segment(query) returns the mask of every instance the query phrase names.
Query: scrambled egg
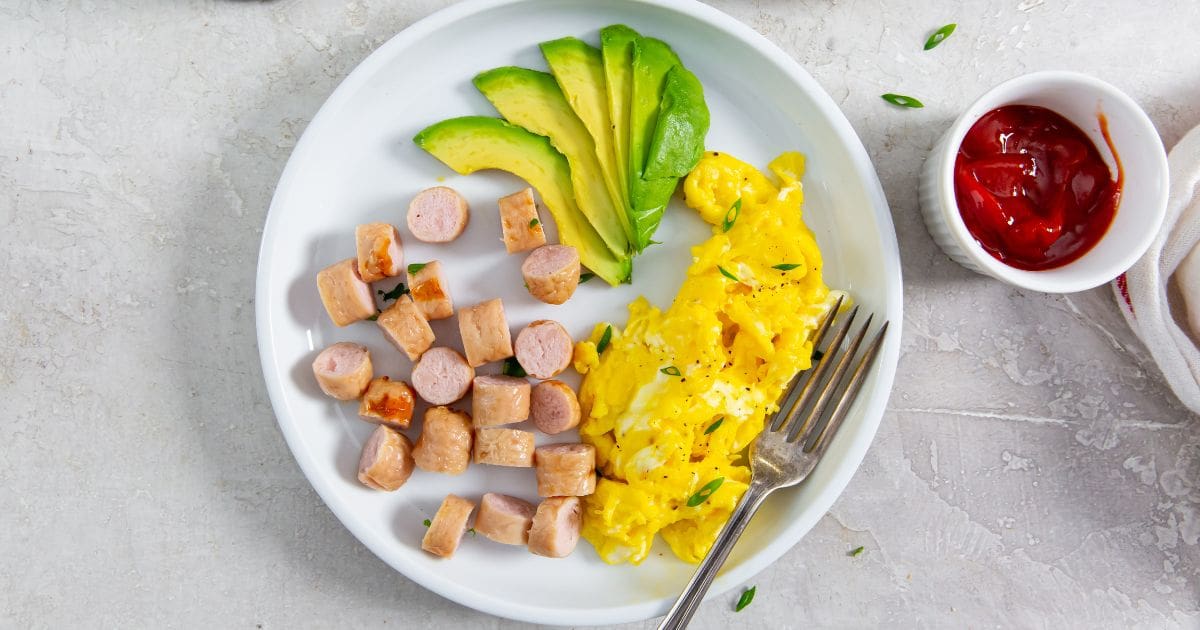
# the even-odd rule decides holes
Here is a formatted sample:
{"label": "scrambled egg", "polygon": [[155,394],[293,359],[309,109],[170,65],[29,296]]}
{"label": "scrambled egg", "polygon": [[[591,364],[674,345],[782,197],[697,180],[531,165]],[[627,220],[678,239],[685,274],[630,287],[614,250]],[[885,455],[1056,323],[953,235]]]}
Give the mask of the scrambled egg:
{"label": "scrambled egg", "polygon": [[[822,259],[813,235],[801,217],[803,155],[786,152],[770,164],[778,184],[753,167],[725,154],[708,153],[685,180],[686,203],[713,226],[713,236],[692,250],[693,262],[672,305],[664,312],[640,298],[629,305],[629,319],[623,331],[612,325],[608,343],[598,351],[609,325],[602,323],[575,350],[575,368],[585,375],[579,394],[585,415],[580,430],[583,440],[595,446],[602,475],[593,495],[585,498],[583,533],[607,563],[643,561],[657,532],[684,561],[697,562],[704,556],[748,485],[749,467],[744,454],[794,375],[810,366],[813,330],[836,298],[822,280]],[[702,503],[689,498],[720,483]]]}

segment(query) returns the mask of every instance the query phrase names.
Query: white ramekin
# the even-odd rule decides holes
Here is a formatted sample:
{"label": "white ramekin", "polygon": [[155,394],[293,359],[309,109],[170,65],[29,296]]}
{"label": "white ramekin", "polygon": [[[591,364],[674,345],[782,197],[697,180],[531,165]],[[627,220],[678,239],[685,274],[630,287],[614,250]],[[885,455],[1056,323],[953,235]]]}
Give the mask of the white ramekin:
{"label": "white ramekin", "polygon": [[[1090,289],[1110,281],[1131,267],[1150,245],[1162,225],[1168,192],[1168,169],[1164,147],[1150,119],[1132,99],[1108,83],[1083,74],[1059,71],[1043,71],[1020,76],[998,85],[976,100],[953,124],[934,147],[920,175],[920,203],[926,226],[941,249],[962,266],[1023,288],[1052,293],[1068,293]],[[1125,174],[1122,195],[1113,223],[1102,239],[1088,253],[1067,265],[1044,271],[1029,271],[1013,268],[990,255],[967,230],[957,206],[953,178],[955,159],[965,135],[978,119],[995,108],[1014,104],[1033,105],[1051,109],[1074,123],[1088,135],[1115,174],[1116,166],[1100,130],[1099,115],[1104,114],[1108,121],[1109,133]]]}

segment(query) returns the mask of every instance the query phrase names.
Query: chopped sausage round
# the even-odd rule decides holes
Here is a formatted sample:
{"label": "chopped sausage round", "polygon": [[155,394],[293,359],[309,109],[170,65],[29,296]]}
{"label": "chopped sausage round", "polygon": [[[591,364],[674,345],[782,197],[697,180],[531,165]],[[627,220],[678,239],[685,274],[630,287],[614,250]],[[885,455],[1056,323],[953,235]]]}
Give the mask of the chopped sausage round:
{"label": "chopped sausage round", "polygon": [[359,414],[362,419],[379,424],[383,424],[395,429],[406,429],[410,427],[414,406],[414,395],[410,386],[402,381],[392,381],[385,375],[372,380],[362,397],[359,408]]}
{"label": "chopped sausage round", "polygon": [[564,382],[556,380],[550,380],[540,383],[532,388],[530,399],[530,416],[536,427],[544,433],[553,435],[575,427],[581,422],[581,408],[576,394],[572,388]]}
{"label": "chopped sausage round", "polygon": [[450,493],[443,501],[431,522],[422,542],[422,549],[432,554],[442,557],[449,557],[453,555],[467,529],[468,520],[475,507],[473,502],[454,495]]}
{"label": "chopped sausage round", "polygon": [[518,334],[514,349],[517,360],[529,375],[539,379],[549,379],[563,372],[570,365],[573,354],[573,341],[570,335],[562,325],[557,322],[549,320],[538,320],[529,324]]}
{"label": "chopped sausage round", "polygon": [[595,459],[595,448],[590,445],[578,443],[568,443],[538,447],[535,452],[535,469],[539,496],[547,497],[558,496],[587,496],[594,492],[596,484]]}
{"label": "chopped sausage round", "polygon": [[411,361],[415,361],[431,346],[435,339],[435,335],[424,315],[409,296],[404,295],[380,314],[376,322],[388,340],[405,354]]}
{"label": "chopped sausage round", "polygon": [[329,316],[335,325],[342,327],[367,318],[378,313],[370,286],[359,275],[357,261],[354,257],[331,265],[320,271],[317,276],[318,291],[323,304]]}
{"label": "chopped sausage round", "polygon": [[430,321],[450,318],[454,312],[453,302],[441,265],[440,261],[434,260],[426,263],[409,265],[407,278],[410,295],[426,319]]}
{"label": "chopped sausage round", "polygon": [[393,491],[404,485],[414,470],[414,460],[412,454],[413,445],[405,435],[385,425],[379,425],[364,444],[358,467],[358,480],[370,488],[387,491]]}
{"label": "chopped sausage round", "polygon": [[475,368],[490,362],[513,356],[511,335],[506,319],[502,302],[498,297],[459,311],[458,323],[468,363]]}
{"label": "chopped sausage round", "polygon": [[362,280],[369,283],[398,275],[403,268],[403,251],[398,230],[392,225],[385,223],[371,223],[357,226],[355,233],[356,238],[358,271]]}
{"label": "chopped sausage round", "polygon": [[516,497],[495,493],[486,493],[481,499],[474,527],[476,532],[496,542],[512,545],[522,545],[528,542],[530,528],[536,508],[530,503]]}
{"label": "chopped sausage round", "polygon": [[320,352],[312,364],[315,377],[321,389],[328,395],[339,400],[353,400],[359,398],[366,391],[373,376],[373,369],[369,350],[363,345],[347,342],[338,342]]}
{"label": "chopped sausage round", "polygon": [[523,421],[529,418],[531,407],[531,388],[529,382],[523,378],[499,375],[484,375],[475,377],[472,388],[472,416],[477,427],[499,426]]}
{"label": "chopped sausage round", "polygon": [[457,191],[445,186],[438,186],[426,189],[417,194],[410,203],[407,214],[407,224],[410,231],[418,240],[431,243],[446,243],[454,240],[466,229],[469,219],[469,204]]}
{"label": "chopped sausage round", "polygon": [[527,188],[499,199],[498,203],[502,230],[502,239],[509,254],[531,250],[546,244],[546,236],[538,215],[532,188]]}
{"label": "chopped sausage round", "polygon": [[581,523],[581,507],[579,498],[572,496],[546,498],[538,505],[530,527],[528,538],[528,547],[531,552],[538,555],[555,558],[565,557],[573,551],[580,537]]}
{"label": "chopped sausage round", "polygon": [[484,428],[476,430],[474,446],[474,463],[513,467],[532,467],[534,462],[535,439],[533,433],[525,431],[500,428]]}
{"label": "chopped sausage round", "polygon": [[572,296],[577,287],[580,277],[580,258],[578,252],[574,247],[566,245],[545,245],[532,251],[522,264],[521,269],[527,289],[532,296],[543,302],[554,305],[563,304]]}
{"label": "chopped sausage round", "polygon": [[413,450],[413,456],[416,466],[427,471],[458,475],[465,471],[469,464],[472,452],[473,434],[470,417],[464,413],[440,406],[428,409],[425,413],[422,429]]}
{"label": "chopped sausage round", "polygon": [[436,347],[426,351],[414,365],[411,375],[412,385],[422,399],[434,405],[446,405],[463,398],[470,388],[474,377],[474,370],[458,352],[450,348]]}

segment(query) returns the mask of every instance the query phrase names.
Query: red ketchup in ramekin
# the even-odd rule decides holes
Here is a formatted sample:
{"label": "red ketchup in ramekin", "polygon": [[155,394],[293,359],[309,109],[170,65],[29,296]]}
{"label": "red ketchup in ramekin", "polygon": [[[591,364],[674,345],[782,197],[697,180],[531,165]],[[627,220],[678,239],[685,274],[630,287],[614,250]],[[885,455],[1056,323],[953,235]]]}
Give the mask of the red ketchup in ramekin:
{"label": "red ketchup in ramekin", "polygon": [[1108,134],[1107,121],[1101,113],[1100,127],[1117,166],[1116,179],[1094,144],[1081,129],[1062,116],[1046,108],[1024,105],[1009,105],[992,110],[979,119],[967,133],[957,155],[954,177],[957,205],[968,231],[991,256],[1015,268],[1034,271],[1061,267],[1083,256],[1104,236],[1112,222],[1121,198],[1123,171]]}

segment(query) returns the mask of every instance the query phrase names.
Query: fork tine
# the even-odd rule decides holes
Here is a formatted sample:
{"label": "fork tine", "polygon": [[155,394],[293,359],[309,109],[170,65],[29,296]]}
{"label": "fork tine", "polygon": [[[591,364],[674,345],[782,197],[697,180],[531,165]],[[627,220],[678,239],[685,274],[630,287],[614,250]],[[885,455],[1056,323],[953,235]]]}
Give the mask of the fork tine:
{"label": "fork tine", "polygon": [[804,384],[799,395],[783,416],[783,421],[776,431],[787,431],[794,420],[817,392],[820,384],[829,368],[833,364],[833,359],[846,336],[852,323],[859,311],[859,306],[855,306],[850,312],[838,325],[834,332],[834,336],[826,350],[818,361],[816,366],[810,370],[811,374]]}
{"label": "fork tine", "polygon": [[855,369],[845,390],[838,401],[828,421],[805,450],[809,452],[817,451],[819,456],[823,453],[828,444],[826,438],[835,434],[862,387],[865,378],[880,350],[890,323],[885,321],[867,348]]}
{"label": "fork tine", "polygon": [[832,400],[866,336],[874,317],[871,313],[845,349],[841,348],[840,339],[838,345],[829,347],[828,354],[838,357],[832,374],[821,388],[818,396],[810,411],[805,414],[803,423],[799,427],[791,429],[788,434],[788,441],[794,441],[798,438],[807,439],[812,431],[816,431],[821,425],[821,419],[826,408]]}
{"label": "fork tine", "polygon": [[[800,372],[794,377],[785,394],[780,399],[780,409],[771,419],[767,426],[769,430],[775,431],[779,430],[794,408],[797,395],[801,390],[804,379],[804,372]],[[813,354],[820,353],[819,347],[824,337],[830,328],[833,320],[837,315],[843,303],[845,295],[841,295],[830,309],[824,315],[814,335],[812,344]]]}

